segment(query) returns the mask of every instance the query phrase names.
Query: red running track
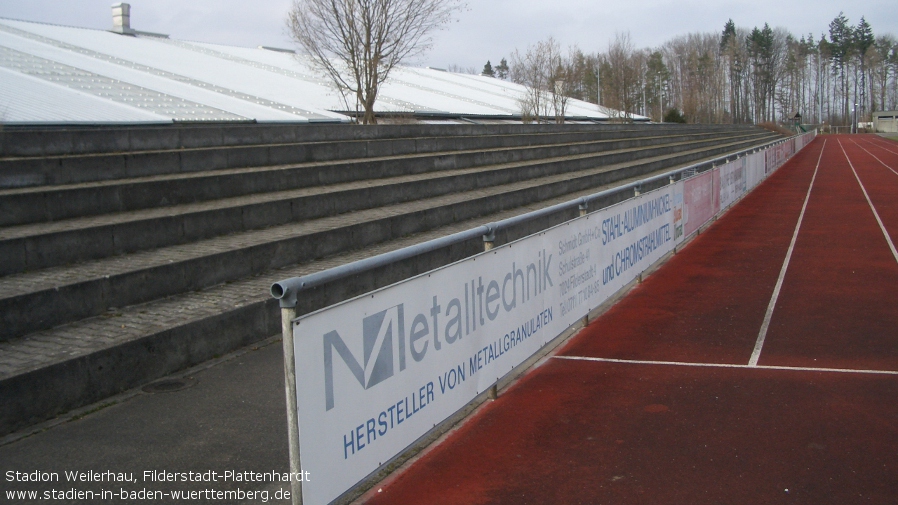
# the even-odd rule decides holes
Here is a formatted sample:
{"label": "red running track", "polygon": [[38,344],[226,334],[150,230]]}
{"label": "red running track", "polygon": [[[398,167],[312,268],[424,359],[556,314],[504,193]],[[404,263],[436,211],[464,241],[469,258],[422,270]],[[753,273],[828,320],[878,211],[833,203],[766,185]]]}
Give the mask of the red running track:
{"label": "red running track", "polygon": [[366,504],[627,504],[896,503],[898,492],[898,284],[898,257],[889,241],[898,238],[898,145],[870,135],[819,137],[678,254],[544,362],[483,407],[437,445],[359,500]]}
{"label": "red running track", "polygon": [[898,280],[898,258],[894,254],[877,218],[877,213],[889,234],[898,240],[898,175],[877,163],[872,154],[875,149],[849,137],[834,138],[827,144],[827,163],[820,169],[795,250],[795,256],[799,261],[789,269],[780,300],[771,323],[768,342],[762,355],[760,364],[838,368],[898,369],[898,312],[896,308]]}

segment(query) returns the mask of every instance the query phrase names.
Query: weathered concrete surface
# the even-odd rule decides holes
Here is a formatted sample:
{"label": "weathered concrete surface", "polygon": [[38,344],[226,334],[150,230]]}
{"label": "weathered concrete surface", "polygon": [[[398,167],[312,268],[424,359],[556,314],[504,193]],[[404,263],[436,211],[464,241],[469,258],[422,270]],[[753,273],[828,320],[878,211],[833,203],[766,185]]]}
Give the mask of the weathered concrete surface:
{"label": "weathered concrete surface", "polygon": [[[155,207],[131,214],[106,214],[80,219],[0,228],[0,254],[10,258],[0,276],[0,396],[11,399],[0,407],[0,434],[193,365],[278,331],[277,309],[266,293],[271,282],[285,276],[278,268],[310,272],[355,257],[467,228],[563,201],[658,170],[757,144],[770,136],[745,128],[688,128],[681,130],[602,126],[598,140],[581,142],[584,136],[594,139],[596,128],[489,128],[473,126],[441,131],[442,138],[399,138],[400,129],[386,129],[383,140],[359,132],[366,150],[391,145],[390,150],[444,149],[449,145],[470,145],[475,132],[507,132],[489,141],[504,146],[486,153],[393,156],[392,161],[328,162],[294,169],[296,173],[312,170],[314,174],[299,194],[275,195],[264,193],[278,186],[277,178],[249,190],[251,197],[225,202],[196,177],[172,177],[141,205]],[[470,255],[483,245],[472,241],[307,293],[299,309],[308,311]],[[114,206],[141,193],[139,184],[130,196],[103,196],[101,188],[121,183],[111,180],[84,190],[84,201],[70,207]],[[159,199],[205,192],[210,202],[158,208]],[[558,215],[502,235],[508,240],[570,217]],[[66,200],[45,192],[42,221],[52,217],[51,207]],[[42,188],[0,191],[0,199],[17,191],[40,200]],[[648,140],[661,132],[676,132],[676,139]],[[248,169],[250,176],[271,172],[272,168]],[[376,180],[397,170],[400,178]],[[225,169],[202,177],[228,176]],[[252,186],[252,176],[237,185]],[[466,138],[451,138],[454,130]],[[543,137],[532,133],[551,130]],[[339,154],[321,151],[325,157]]]}
{"label": "weathered concrete surface", "polygon": [[[3,492],[36,490],[40,491],[80,489],[87,490],[112,489],[174,491],[228,490],[269,491],[268,503],[289,504],[290,500],[274,500],[274,493],[281,485],[269,482],[155,482],[143,480],[143,471],[194,472],[218,471],[289,472],[284,399],[283,360],[280,341],[267,341],[225,358],[218,364],[191,371],[187,376],[192,387],[174,392],[148,394],[137,390],[94,406],[82,417],[56,425],[31,436],[0,446],[0,469],[5,477],[7,471],[60,473],[60,483],[4,482]],[[104,471],[134,473],[137,483],[68,483],[64,471]],[[90,503],[106,504],[123,503],[119,499],[93,499]],[[214,503],[261,503],[261,497],[251,500],[218,501]],[[32,503],[36,500],[12,500],[4,503]],[[213,503],[211,500],[191,500],[196,503]],[[179,500],[165,499],[157,502],[175,503]]]}

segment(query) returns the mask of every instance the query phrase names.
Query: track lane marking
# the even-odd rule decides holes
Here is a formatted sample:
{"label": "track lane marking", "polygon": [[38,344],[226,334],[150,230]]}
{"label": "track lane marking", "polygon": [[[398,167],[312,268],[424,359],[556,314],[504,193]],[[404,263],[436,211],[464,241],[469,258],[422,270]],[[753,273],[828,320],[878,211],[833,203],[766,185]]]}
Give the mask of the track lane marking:
{"label": "track lane marking", "polygon": [[869,154],[874,158],[881,164],[897,175],[898,175],[898,172],[890,166],[878,158],[878,157],[862,146],[856,141],[852,139],[852,142],[859,147]]}
{"label": "track lane marking", "polygon": [[898,151],[894,151],[888,148],[897,145],[893,142],[887,141],[881,137],[877,137],[877,140],[865,139],[866,141],[883,149],[894,154],[898,154]]}
{"label": "track lane marking", "polygon": [[882,149],[893,153],[898,154],[898,151],[894,151],[889,148],[898,148],[898,142],[891,141],[886,139],[879,136],[875,136],[871,137],[867,136],[863,136],[860,140],[872,145],[882,148]]}
{"label": "track lane marking", "polygon": [[607,363],[648,365],[671,366],[702,368],[718,368],[764,370],[798,371],[809,372],[843,373],[873,375],[887,375],[898,376],[898,371],[881,370],[848,369],[813,367],[777,366],[757,365],[727,364],[685,362],[642,360],[635,360],[574,356],[561,356],[555,355],[553,359],[559,359],[577,361],[586,361]]}
{"label": "track lane marking", "polygon": [[769,303],[754,347],[749,362],[747,366],[756,367],[760,357],[772,317],[796,243],[800,229],[819,168],[826,145],[826,140],[824,140],[818,159],[794,232],[783,264]]}
{"label": "track lane marking", "polygon": [[856,179],[860,186],[869,206],[872,211],[877,222],[888,244],[894,258],[898,263],[898,252],[880,217],[873,204],[867,192],[843,146],[840,140],[838,140],[839,145],[847,159],[849,164]]}

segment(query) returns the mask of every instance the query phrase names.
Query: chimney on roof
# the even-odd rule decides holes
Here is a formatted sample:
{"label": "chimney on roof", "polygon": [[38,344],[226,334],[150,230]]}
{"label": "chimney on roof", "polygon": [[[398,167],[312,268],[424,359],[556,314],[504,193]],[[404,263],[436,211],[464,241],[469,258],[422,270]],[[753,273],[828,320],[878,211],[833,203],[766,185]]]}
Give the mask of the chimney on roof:
{"label": "chimney on roof", "polygon": [[118,3],[112,5],[113,26],[112,31],[121,34],[134,34],[134,30],[131,29],[130,24],[130,4],[126,3]]}

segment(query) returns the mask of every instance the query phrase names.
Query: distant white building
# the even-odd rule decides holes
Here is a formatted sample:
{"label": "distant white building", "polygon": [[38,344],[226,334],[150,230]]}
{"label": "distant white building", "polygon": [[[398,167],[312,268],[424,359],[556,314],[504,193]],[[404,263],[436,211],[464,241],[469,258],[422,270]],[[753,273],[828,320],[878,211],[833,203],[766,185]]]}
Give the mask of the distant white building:
{"label": "distant white building", "polygon": [[898,133],[898,111],[882,111],[873,113],[873,122],[872,126],[875,132],[886,133]]}
{"label": "distant white building", "polygon": [[[173,40],[166,35],[138,31],[131,27],[128,4],[113,5],[113,27],[109,31],[61,26],[0,18],[0,124],[157,123],[206,121],[265,122],[343,122],[356,113],[355,101],[342,98],[329,81],[315,74],[290,50],[263,47],[250,48]],[[403,67],[395,69],[377,97],[376,108],[379,114],[413,116],[418,121],[520,121],[519,97],[525,92],[522,86],[498,79],[425,68]],[[567,118],[574,121],[605,121],[616,112],[585,102],[571,99],[567,107]],[[635,120],[648,120],[638,115]]]}

